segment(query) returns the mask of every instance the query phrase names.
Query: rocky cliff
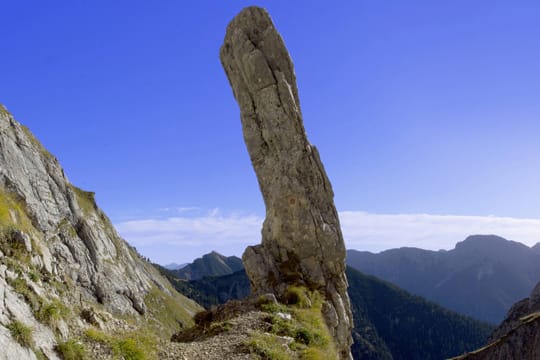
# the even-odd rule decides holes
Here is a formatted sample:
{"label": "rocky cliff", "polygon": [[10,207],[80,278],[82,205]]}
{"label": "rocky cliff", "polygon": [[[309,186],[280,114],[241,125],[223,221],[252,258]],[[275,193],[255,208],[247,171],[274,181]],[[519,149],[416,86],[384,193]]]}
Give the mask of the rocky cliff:
{"label": "rocky cliff", "polygon": [[255,7],[245,9],[232,20],[228,27],[220,55],[222,63],[240,108],[244,139],[257,176],[266,207],[266,217],[263,225],[261,245],[248,247],[243,256],[243,260],[254,294],[272,292],[283,300],[290,285],[300,285],[320,292],[325,298],[323,311],[326,322],[336,341],[340,358],[350,358],[352,318],[347,290],[347,282],[345,274],[345,249],[337,214],[333,201],[333,191],[315,147],[308,142],[304,129],[293,65],[283,41],[265,10]]}
{"label": "rocky cliff", "polygon": [[[189,323],[194,312],[200,309],[197,305],[172,291],[169,283],[138,255],[116,232],[109,220],[96,204],[93,193],[81,190],[70,183],[56,158],[45,149],[27,128],[18,123],[4,107],[0,107],[0,346],[3,350],[0,359],[31,359],[42,358],[57,359],[59,355],[55,351],[59,342],[68,341],[93,324],[102,330],[121,322],[117,317],[130,318],[132,323],[149,322],[166,333],[172,333],[178,322]],[[166,316],[158,316],[168,312],[176,314],[163,321]],[[27,334],[25,342],[20,333]]]}
{"label": "rocky cliff", "polygon": [[502,323],[492,334],[486,347],[480,349],[460,357],[454,358],[454,360],[504,360],[509,359],[532,360],[540,359],[540,282],[534,289],[529,297],[518,302],[510,309],[506,318]]}

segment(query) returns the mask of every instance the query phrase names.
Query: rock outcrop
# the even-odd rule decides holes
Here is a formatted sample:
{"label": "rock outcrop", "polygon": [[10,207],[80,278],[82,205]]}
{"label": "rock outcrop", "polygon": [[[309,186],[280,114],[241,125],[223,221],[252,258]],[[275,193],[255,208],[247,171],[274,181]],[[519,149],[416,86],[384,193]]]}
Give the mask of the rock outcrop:
{"label": "rock outcrop", "polygon": [[[44,148],[28,129],[20,124],[0,104],[0,344],[8,353],[0,355],[0,359],[35,359],[35,353],[43,353],[50,359],[58,358],[53,349],[58,339],[68,340],[72,329],[84,327],[84,320],[78,315],[91,308],[98,308],[110,314],[120,314],[137,318],[150,317],[146,300],[151,292],[156,297],[175,297],[168,282],[148,264],[118,235],[107,217],[97,206],[93,194],[77,188],[68,181],[57,159]],[[33,351],[23,347],[11,338],[8,329],[13,324],[22,324],[33,330]],[[53,326],[49,323],[45,310],[51,309],[51,303],[58,308],[66,307],[71,314],[71,321],[56,317]],[[186,299],[186,319],[201,307]]]}
{"label": "rock outcrop", "polygon": [[339,356],[344,359],[350,358],[352,318],[347,290],[347,280],[345,274],[345,249],[337,213],[333,201],[333,191],[315,147],[308,142],[304,129],[293,65],[282,39],[265,10],[257,7],[248,7],[236,16],[228,26],[220,57],[238,103],[240,107],[244,138],[257,176],[266,207],[266,216],[262,231],[262,243],[257,246],[248,247],[242,257],[254,294],[272,292],[283,298],[289,285],[302,285],[312,290],[317,290],[325,296],[326,302],[323,311],[326,322],[338,345]]}
{"label": "rock outcrop", "polygon": [[498,328],[492,333],[487,346],[465,355],[458,357],[452,360],[505,360],[509,359],[532,360],[536,360],[540,359],[540,282],[533,290],[529,297],[518,302],[510,309],[506,318]]}

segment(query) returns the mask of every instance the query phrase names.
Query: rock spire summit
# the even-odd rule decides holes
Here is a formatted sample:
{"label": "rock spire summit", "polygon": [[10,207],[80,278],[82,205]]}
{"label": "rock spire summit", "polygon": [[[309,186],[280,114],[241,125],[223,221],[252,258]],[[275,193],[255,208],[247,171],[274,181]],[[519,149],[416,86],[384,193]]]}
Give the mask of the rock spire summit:
{"label": "rock spire summit", "polygon": [[244,139],[256,174],[266,207],[266,216],[262,231],[262,241],[260,245],[248,247],[242,257],[254,294],[272,292],[282,298],[290,285],[300,285],[320,292],[324,297],[323,316],[336,341],[340,358],[349,360],[350,354],[352,320],[345,271],[345,248],[337,213],[333,200],[333,191],[316,148],[308,142],[303,124],[293,64],[283,41],[267,12],[259,7],[248,7],[240,12],[229,24],[220,54],[221,60],[240,108]]}

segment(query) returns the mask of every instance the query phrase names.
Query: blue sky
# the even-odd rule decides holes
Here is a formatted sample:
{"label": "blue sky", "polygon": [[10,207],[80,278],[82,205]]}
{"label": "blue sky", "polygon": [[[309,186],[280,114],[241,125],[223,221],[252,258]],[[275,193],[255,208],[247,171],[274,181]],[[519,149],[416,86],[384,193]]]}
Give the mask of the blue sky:
{"label": "blue sky", "polygon": [[[2,3],[2,41],[0,101],[59,158],[73,184],[95,192],[99,204],[118,226],[120,232],[144,254],[159,262],[186,261],[213,249],[238,256],[247,243],[257,243],[264,207],[242,138],[238,109],[217,55],[229,20],[243,7],[254,3],[268,9],[287,45],[295,64],[305,125],[311,142],[318,147],[336,194],[336,206],[343,215],[345,237],[349,247],[376,251],[405,245],[447,249],[471,232],[497,233],[530,244],[540,241],[535,222],[540,216],[540,142],[537,137],[540,132],[540,3],[536,1],[343,1],[331,4],[327,1],[122,1],[20,1]],[[424,224],[419,230],[410,224]],[[413,216],[404,222],[402,215]]]}

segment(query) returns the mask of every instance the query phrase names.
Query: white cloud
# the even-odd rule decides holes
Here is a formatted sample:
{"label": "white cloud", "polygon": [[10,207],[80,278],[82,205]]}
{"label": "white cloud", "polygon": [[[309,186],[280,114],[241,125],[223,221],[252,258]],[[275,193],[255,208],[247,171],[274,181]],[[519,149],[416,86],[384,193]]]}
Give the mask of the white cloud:
{"label": "white cloud", "polygon": [[348,248],[363,250],[376,251],[405,246],[436,250],[441,249],[452,249],[456,243],[465,239],[468,235],[477,234],[495,234],[506,238],[524,243],[530,246],[540,241],[540,219],[523,219],[506,217],[486,216],[465,216],[418,214],[374,214],[357,211],[345,211],[340,213],[341,225]]}
{"label": "white cloud", "polygon": [[[358,211],[342,211],[339,215],[347,248],[377,252],[386,249],[407,246],[436,250],[453,248],[457,242],[472,234],[496,234],[512,240],[520,241],[530,246],[540,241],[540,219],[524,219],[489,216],[464,216],[417,214],[375,214]],[[256,215],[231,214],[225,215],[218,209],[213,209],[204,215],[195,213],[191,216],[182,214],[173,217],[125,221],[116,224],[118,230],[122,236],[139,249],[143,254],[160,263],[190,261],[210,251],[215,250],[226,255],[241,255],[246,246],[260,243],[261,238],[260,234],[263,218]]]}
{"label": "white cloud", "polygon": [[165,218],[134,220],[116,223],[117,230],[128,242],[136,247],[143,255],[148,256],[153,260],[161,263],[172,262],[190,262],[195,258],[214,250],[226,255],[241,255],[246,246],[260,243],[260,232],[263,219],[255,215],[244,215],[232,214],[225,216],[220,214],[219,209],[213,209],[206,215],[192,217],[184,216],[178,216]]}

